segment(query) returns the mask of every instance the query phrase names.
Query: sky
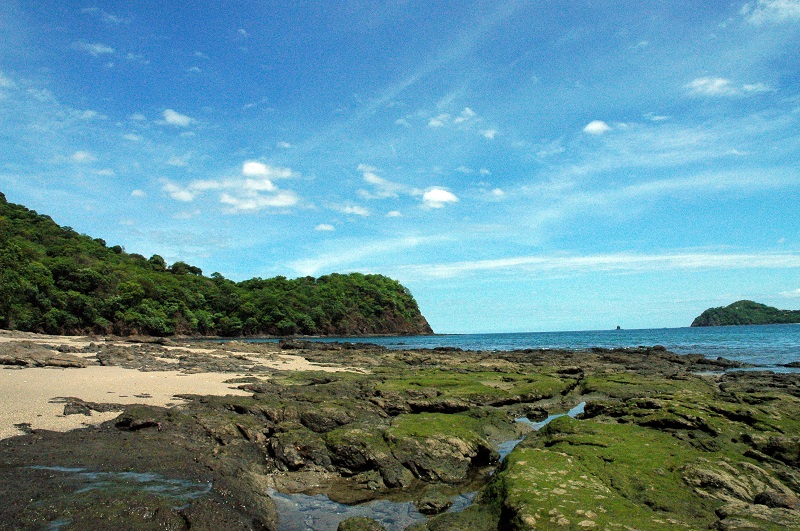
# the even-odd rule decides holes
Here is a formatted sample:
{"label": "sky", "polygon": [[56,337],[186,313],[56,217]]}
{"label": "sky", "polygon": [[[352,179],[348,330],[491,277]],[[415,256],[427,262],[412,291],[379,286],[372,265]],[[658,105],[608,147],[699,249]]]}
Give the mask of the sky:
{"label": "sky", "polygon": [[800,308],[800,0],[705,1],[539,0],[320,0],[143,1],[4,0],[0,5],[0,190],[9,200],[50,216],[58,223],[148,257],[155,254],[236,280],[357,272],[386,274],[408,287],[437,333],[515,332],[688,326],[703,310],[745,298],[788,309]]}

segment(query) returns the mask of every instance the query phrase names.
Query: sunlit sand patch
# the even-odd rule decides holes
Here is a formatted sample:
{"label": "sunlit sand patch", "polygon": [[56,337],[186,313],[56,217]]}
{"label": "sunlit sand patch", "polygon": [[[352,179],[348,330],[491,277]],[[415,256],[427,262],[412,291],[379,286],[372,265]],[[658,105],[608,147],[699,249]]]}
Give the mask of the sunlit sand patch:
{"label": "sunlit sand patch", "polygon": [[173,395],[182,394],[215,395],[248,395],[249,393],[223,381],[240,376],[234,373],[209,373],[183,374],[176,371],[154,371],[146,372],[118,367],[91,366],[79,369],[33,368],[0,370],[0,439],[24,433],[14,425],[26,423],[33,429],[44,429],[58,431],[66,431],[92,424],[98,424],[116,417],[118,412],[99,413],[93,411],[91,416],[79,415],[63,416],[64,404],[50,402],[56,397],[75,397],[88,402],[166,406],[181,402]]}

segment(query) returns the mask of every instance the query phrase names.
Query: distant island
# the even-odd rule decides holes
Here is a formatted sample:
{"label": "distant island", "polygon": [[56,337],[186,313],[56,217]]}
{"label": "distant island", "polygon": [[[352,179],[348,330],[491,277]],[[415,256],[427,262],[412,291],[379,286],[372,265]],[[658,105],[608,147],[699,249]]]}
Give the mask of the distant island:
{"label": "distant island", "polygon": [[398,282],[382,275],[351,273],[289,279],[281,276],[267,279],[258,278],[237,282],[224,278],[219,272],[206,277],[198,267],[179,261],[169,265],[158,254],[147,258],[139,254],[128,253],[119,245],[108,246],[104,240],[80,234],[69,227],[61,227],[49,217],[7,201],[0,192],[0,328],[60,335],[98,334],[170,336],[174,335],[235,337],[244,336],[330,335],[343,336],[368,335],[420,335],[433,333],[410,291]]}
{"label": "distant island", "polygon": [[691,327],[718,326],[778,324],[789,324],[800,323],[800,310],[783,310],[748,300],[741,300],[724,307],[718,307],[707,309],[692,322]]}

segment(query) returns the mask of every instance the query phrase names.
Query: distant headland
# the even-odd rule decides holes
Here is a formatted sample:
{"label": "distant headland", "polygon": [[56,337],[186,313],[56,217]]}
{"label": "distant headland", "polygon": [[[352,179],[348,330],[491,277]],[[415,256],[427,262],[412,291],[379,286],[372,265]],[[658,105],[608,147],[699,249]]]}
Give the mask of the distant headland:
{"label": "distant headland", "polygon": [[791,324],[800,323],[800,310],[783,310],[748,300],[741,300],[724,307],[709,308],[693,320],[691,327],[716,326],[747,325],[780,324]]}

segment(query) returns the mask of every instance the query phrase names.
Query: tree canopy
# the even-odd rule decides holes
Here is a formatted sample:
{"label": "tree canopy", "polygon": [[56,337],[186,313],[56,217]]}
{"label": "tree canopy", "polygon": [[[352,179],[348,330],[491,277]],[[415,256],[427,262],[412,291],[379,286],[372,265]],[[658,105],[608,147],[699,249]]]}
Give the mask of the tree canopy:
{"label": "tree canopy", "polygon": [[800,311],[788,310],[782,310],[749,300],[741,300],[724,307],[718,307],[707,309],[692,322],[692,327],[702,326],[758,325],[765,324],[785,324],[800,323]]}
{"label": "tree canopy", "polygon": [[319,277],[252,279],[234,283],[217,272],[206,278],[201,269],[181,261],[168,265],[162,256],[154,255],[149,258],[125,251],[118,245],[110,247],[103,240],[80,234],[71,228],[58,226],[50,217],[11,203],[0,192],[0,328],[58,334],[98,333],[102,334],[197,335],[241,336],[262,335],[323,335],[424,334],[432,332],[411,293],[397,281],[381,275],[349,274],[332,274]]}

